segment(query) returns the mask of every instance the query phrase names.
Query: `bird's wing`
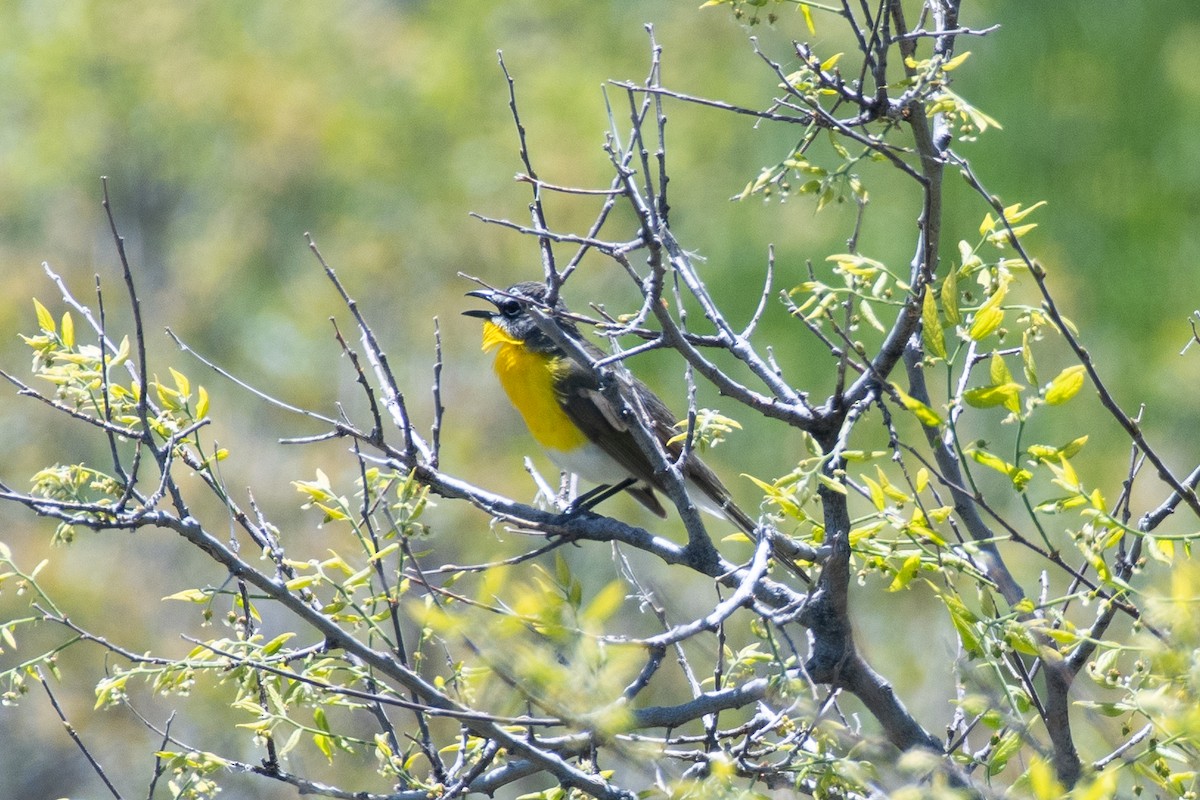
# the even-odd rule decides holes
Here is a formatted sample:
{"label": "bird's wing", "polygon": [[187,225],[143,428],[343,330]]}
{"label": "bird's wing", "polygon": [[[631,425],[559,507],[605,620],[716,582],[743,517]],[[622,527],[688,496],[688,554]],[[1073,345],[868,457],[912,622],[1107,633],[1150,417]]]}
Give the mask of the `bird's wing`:
{"label": "bird's wing", "polygon": [[[629,491],[641,502],[660,516],[665,516],[661,504],[653,494],[653,488],[662,491],[663,487],[619,411],[603,394],[594,375],[582,367],[570,361],[559,384],[561,406],[568,417],[596,444],[640,482]],[[617,378],[623,381],[621,389],[632,407],[642,406],[647,415],[651,433],[663,444],[670,456],[677,457],[682,448],[682,443],[665,444],[680,431],[675,427],[677,419],[666,405],[642,382],[630,376]],[[716,474],[693,452],[683,467],[686,478],[695,487],[732,522],[748,534],[753,534],[755,523],[732,502],[731,495]]]}
{"label": "bird's wing", "polygon": [[665,518],[666,511],[654,493],[655,480],[649,463],[617,409],[603,396],[595,379],[587,370],[564,357],[568,363],[561,366],[565,371],[558,384],[558,402],[564,413],[584,434],[588,440],[594,443],[639,482],[628,489],[629,493],[655,514]]}

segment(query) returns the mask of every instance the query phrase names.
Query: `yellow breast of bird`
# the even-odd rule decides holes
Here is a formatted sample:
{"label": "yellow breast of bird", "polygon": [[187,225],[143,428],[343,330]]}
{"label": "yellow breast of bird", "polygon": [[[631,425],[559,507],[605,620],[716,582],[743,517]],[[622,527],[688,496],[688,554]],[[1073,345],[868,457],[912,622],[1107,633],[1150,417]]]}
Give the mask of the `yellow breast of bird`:
{"label": "yellow breast of bird", "polygon": [[541,446],[555,451],[570,452],[586,444],[586,437],[562,410],[554,385],[560,359],[547,354],[530,351],[521,341],[512,337],[494,323],[484,322],[483,351],[496,350],[494,368],[500,382],[513,405],[522,416],[531,433]]}

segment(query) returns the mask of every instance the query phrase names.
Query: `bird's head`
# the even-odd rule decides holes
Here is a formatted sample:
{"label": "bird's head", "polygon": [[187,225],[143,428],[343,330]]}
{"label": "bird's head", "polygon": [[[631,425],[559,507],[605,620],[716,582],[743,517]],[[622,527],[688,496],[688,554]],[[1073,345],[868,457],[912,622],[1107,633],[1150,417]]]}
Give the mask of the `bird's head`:
{"label": "bird's head", "polygon": [[515,284],[504,290],[485,289],[468,292],[467,296],[480,298],[492,304],[493,309],[473,309],[462,312],[466,316],[476,317],[485,320],[485,350],[502,343],[519,343],[532,350],[540,352],[552,352],[558,349],[551,339],[542,331],[529,311],[530,307],[537,307],[548,316],[567,334],[579,339],[578,329],[565,315],[569,312],[560,298],[551,309],[546,306],[547,288],[543,283],[530,281]]}

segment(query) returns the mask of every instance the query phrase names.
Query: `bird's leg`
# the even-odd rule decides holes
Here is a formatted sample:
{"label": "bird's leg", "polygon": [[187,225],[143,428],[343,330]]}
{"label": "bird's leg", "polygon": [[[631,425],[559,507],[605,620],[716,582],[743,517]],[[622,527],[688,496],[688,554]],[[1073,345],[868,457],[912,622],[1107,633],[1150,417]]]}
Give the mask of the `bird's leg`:
{"label": "bird's leg", "polygon": [[571,502],[565,512],[567,515],[590,510],[597,505],[612,496],[628,488],[636,483],[636,478],[630,477],[614,485],[602,484],[580,495]]}

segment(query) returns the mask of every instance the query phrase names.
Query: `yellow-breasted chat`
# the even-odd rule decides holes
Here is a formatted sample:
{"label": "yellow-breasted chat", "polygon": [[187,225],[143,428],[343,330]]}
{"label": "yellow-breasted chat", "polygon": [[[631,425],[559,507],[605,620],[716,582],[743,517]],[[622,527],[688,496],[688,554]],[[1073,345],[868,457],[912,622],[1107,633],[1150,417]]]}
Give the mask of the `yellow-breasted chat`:
{"label": "yellow-breasted chat", "polygon": [[[663,483],[622,416],[622,411],[605,397],[594,369],[578,362],[543,331],[528,310],[531,305],[539,307],[559,330],[595,361],[606,355],[582,335],[560,299],[553,309],[546,307],[547,287],[539,282],[521,282],[503,291],[477,290],[467,294],[490,302],[495,309],[472,309],[463,314],[483,319],[483,350],[495,352],[494,368],[501,384],[533,436],[559,468],[600,485],[599,494],[589,493],[583,497],[597,502],[613,490],[625,490],[656,515],[667,516],[654,490],[665,491]],[[712,470],[693,452],[681,466],[690,500],[702,510],[727,519],[750,536],[754,534],[755,522],[732,502],[729,492]],[[671,459],[679,457],[683,444],[670,441],[678,435],[677,420],[662,400],[635,377],[617,384],[630,401],[627,407],[644,409],[647,426]]]}

